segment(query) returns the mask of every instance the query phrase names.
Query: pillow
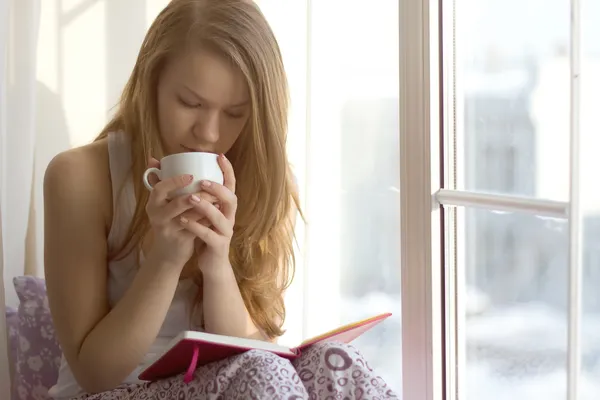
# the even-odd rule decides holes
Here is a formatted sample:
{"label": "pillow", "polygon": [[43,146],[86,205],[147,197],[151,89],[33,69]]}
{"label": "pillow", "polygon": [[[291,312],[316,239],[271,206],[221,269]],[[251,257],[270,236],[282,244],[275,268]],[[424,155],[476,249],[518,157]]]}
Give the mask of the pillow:
{"label": "pillow", "polygon": [[16,360],[16,354],[18,343],[18,321],[17,310],[9,306],[6,306],[6,322],[8,345],[8,353],[9,359],[13,364]]}
{"label": "pillow", "polygon": [[17,310],[9,306],[6,306],[6,321],[7,335],[8,347],[9,370],[11,382],[13,382],[14,373],[14,369],[16,362],[18,343],[18,319]]}
{"label": "pillow", "polygon": [[48,389],[56,383],[61,356],[61,351],[56,338],[46,295],[46,285],[43,279],[31,276],[21,276],[13,279],[14,286],[20,302],[17,310],[19,338],[16,353],[16,364],[13,385],[14,390],[13,399],[48,399]]}

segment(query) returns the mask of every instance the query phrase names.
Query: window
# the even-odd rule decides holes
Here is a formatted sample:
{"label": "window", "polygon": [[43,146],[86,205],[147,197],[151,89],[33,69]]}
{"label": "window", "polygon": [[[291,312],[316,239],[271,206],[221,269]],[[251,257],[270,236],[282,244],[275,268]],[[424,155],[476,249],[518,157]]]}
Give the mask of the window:
{"label": "window", "polygon": [[292,105],[288,151],[298,178],[307,224],[299,228],[297,234],[301,239],[297,280],[287,297],[289,333],[280,342],[297,342],[300,334],[311,336],[347,323],[390,311],[393,316],[355,342],[369,362],[394,390],[401,391],[401,340],[400,230],[399,113],[398,0],[382,0],[365,7],[363,1],[347,0],[282,2],[274,0],[260,0],[259,4],[272,25],[280,45],[289,77]]}
{"label": "window", "polygon": [[571,1],[459,0],[444,2],[439,22],[443,30],[440,63],[430,65],[434,71],[442,67],[442,96],[438,96],[442,112],[442,183],[436,197],[442,207],[444,315],[445,394],[448,398],[485,399],[593,399],[600,393],[600,348],[598,296],[597,219],[600,197],[595,176],[600,120],[590,104],[598,104],[600,47],[592,38],[598,36],[600,3]]}

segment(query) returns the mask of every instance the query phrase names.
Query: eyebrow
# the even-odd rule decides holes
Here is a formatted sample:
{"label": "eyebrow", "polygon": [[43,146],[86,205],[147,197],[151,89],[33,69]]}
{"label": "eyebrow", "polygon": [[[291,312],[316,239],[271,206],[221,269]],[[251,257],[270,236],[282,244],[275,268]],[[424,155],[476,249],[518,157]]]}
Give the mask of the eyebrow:
{"label": "eyebrow", "polygon": [[[185,89],[193,95],[199,100],[207,104],[212,104],[214,103],[199,94],[186,85],[183,85],[184,90]],[[235,104],[229,105],[225,108],[236,108],[244,106],[248,104],[249,104],[249,100],[245,100],[245,101]]]}

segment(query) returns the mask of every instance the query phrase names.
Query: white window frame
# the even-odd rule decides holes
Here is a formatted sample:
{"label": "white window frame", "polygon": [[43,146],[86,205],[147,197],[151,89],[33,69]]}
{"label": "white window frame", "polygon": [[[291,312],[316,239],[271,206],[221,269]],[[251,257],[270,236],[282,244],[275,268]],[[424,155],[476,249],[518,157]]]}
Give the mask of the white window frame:
{"label": "white window frame", "polygon": [[438,97],[439,88],[438,21],[438,0],[400,0],[400,169],[402,320],[402,344],[403,398],[409,400],[442,400],[443,371],[442,306],[441,242],[442,238],[441,209],[435,204],[434,193],[440,188],[439,141],[440,113]]}
{"label": "white window frame", "polygon": [[439,45],[454,31],[441,23],[441,12],[452,12],[453,2],[442,0],[400,0],[400,127],[402,296],[403,398],[410,400],[459,399],[463,393],[464,379],[460,373],[464,364],[464,356],[458,351],[462,348],[460,318],[463,291],[451,268],[453,256],[452,239],[457,231],[445,228],[444,224],[456,226],[455,207],[475,207],[493,210],[530,213],[536,215],[569,219],[569,299],[567,400],[577,400],[581,358],[580,332],[581,318],[581,265],[582,253],[579,176],[580,62],[580,0],[571,0],[570,65],[571,86],[570,101],[570,182],[568,203],[527,197],[456,190],[454,181],[444,169],[457,168],[449,152],[451,146],[461,146],[448,140],[456,124],[447,92],[454,91],[451,73],[440,80],[442,62],[455,55],[444,54]]}

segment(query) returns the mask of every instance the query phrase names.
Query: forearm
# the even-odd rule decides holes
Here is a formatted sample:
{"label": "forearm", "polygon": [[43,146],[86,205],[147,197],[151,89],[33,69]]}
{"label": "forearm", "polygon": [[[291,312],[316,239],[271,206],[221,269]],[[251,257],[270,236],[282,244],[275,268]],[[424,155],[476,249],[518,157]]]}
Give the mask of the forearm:
{"label": "forearm", "polygon": [[203,286],[203,309],[206,332],[230,336],[251,338],[263,340],[269,339],[263,335],[253,322],[247,309],[242,297],[231,266],[229,265],[223,268],[214,268],[212,273],[204,273]]}
{"label": "forearm", "polygon": [[119,385],[138,365],[156,338],[172,301],[178,283],[180,269],[160,263],[150,256],[137,273],[131,285],[121,299],[87,336],[80,349],[78,358],[79,370],[90,390],[97,392],[111,389]]}

